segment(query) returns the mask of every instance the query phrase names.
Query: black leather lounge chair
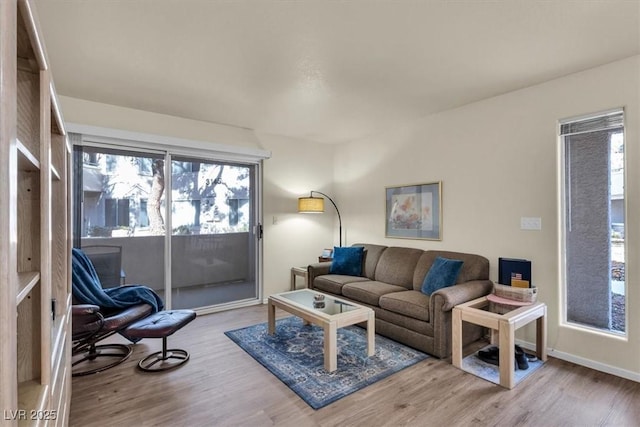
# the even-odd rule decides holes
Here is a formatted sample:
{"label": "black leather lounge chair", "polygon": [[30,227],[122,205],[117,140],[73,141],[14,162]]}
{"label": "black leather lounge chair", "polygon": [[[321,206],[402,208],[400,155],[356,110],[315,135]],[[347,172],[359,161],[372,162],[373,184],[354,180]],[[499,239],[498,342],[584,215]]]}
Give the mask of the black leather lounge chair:
{"label": "black leather lounge chair", "polygon": [[[117,333],[122,333],[129,326],[163,308],[163,302],[150,288],[137,285],[103,289],[97,273],[91,261],[83,251],[75,248],[72,251],[72,292],[74,300],[72,308],[72,376],[78,376],[96,373],[120,364],[128,358],[132,351],[132,346],[127,344],[97,344],[102,340]],[[127,337],[133,344],[139,339]]]}
{"label": "black leather lounge chair", "polygon": [[189,352],[181,349],[167,349],[167,337],[195,319],[196,313],[192,310],[177,310],[163,311],[164,305],[159,296],[148,287],[137,285],[103,289],[96,271],[90,259],[82,250],[73,249],[72,255],[73,287],[74,304],[72,308],[72,376],[80,376],[100,372],[124,362],[132,353],[132,345],[115,343],[111,344],[98,344],[101,340],[118,333],[133,343],[145,338],[163,338],[163,350],[150,355],[139,362],[139,368],[144,371],[156,372],[172,369],[181,366],[189,360]]}

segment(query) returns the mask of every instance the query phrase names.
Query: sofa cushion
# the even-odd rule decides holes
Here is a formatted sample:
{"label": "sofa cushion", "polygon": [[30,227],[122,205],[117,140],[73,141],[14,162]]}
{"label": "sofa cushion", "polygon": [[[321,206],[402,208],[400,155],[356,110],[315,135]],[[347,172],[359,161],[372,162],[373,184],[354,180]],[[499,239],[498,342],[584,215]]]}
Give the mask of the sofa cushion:
{"label": "sofa cushion", "polygon": [[420,291],[425,278],[435,259],[439,256],[444,258],[460,260],[464,262],[456,281],[457,284],[475,280],[485,280],[489,279],[489,263],[488,259],[480,255],[450,251],[444,251],[428,250],[423,253],[416,266],[413,278],[413,289]]}
{"label": "sofa cushion", "polygon": [[381,255],[387,247],[381,245],[357,243],[351,246],[360,246],[364,247],[363,276],[367,277],[372,280],[376,279],[375,278],[375,271],[376,267]]}
{"label": "sofa cushion", "polygon": [[388,293],[404,291],[407,290],[403,287],[377,281],[368,281],[346,283],[342,288],[342,295],[357,302],[361,302],[373,306],[378,306],[380,297]]}
{"label": "sofa cushion", "polygon": [[421,292],[413,290],[407,290],[405,291],[386,294],[380,297],[379,302],[380,307],[389,311],[424,321],[429,321],[429,315],[428,306],[430,298]]}
{"label": "sofa cushion", "polygon": [[422,293],[429,295],[438,290],[456,284],[456,280],[464,261],[437,257],[435,260],[426,276],[421,289]]}
{"label": "sofa cushion", "polygon": [[342,288],[344,284],[353,282],[364,281],[368,281],[368,279],[364,277],[358,277],[354,276],[342,275],[329,274],[327,275],[323,275],[316,277],[313,283],[313,289],[330,293],[338,295],[342,295]]}
{"label": "sofa cushion", "polygon": [[364,247],[334,247],[333,258],[329,273],[332,274],[336,274],[356,276],[361,276],[362,272],[363,256]]}
{"label": "sofa cushion", "polygon": [[407,289],[413,289],[413,279],[414,273],[417,263],[424,251],[412,248],[394,247],[388,247],[381,255],[376,267],[375,276],[376,281],[382,282],[405,287]]}

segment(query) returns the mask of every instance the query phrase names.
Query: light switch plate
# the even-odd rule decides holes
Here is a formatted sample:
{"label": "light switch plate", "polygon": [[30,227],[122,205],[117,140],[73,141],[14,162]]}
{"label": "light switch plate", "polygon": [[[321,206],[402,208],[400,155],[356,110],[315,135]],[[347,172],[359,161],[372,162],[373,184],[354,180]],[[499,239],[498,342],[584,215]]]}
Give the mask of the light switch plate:
{"label": "light switch plate", "polygon": [[541,218],[539,217],[521,217],[521,229],[524,230],[541,230]]}

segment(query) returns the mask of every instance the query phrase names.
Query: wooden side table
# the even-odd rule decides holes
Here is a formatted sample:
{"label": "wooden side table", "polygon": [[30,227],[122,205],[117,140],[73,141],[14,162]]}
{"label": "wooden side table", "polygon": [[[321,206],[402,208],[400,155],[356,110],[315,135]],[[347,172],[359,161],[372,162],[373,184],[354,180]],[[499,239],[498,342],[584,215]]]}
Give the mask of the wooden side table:
{"label": "wooden side table", "polygon": [[291,291],[296,290],[296,277],[303,277],[304,279],[304,286],[308,288],[307,272],[307,268],[305,267],[292,267],[291,270]]}
{"label": "wooden side table", "polygon": [[511,390],[515,385],[514,377],[515,363],[514,345],[515,341],[515,331],[536,319],[536,356],[543,362],[547,360],[546,347],[546,304],[539,302],[518,308],[503,314],[494,313],[489,310],[489,302],[485,296],[456,306],[452,309],[452,364],[462,370],[462,323],[467,322],[486,327],[491,329],[491,343],[499,346],[499,377],[500,385]]}

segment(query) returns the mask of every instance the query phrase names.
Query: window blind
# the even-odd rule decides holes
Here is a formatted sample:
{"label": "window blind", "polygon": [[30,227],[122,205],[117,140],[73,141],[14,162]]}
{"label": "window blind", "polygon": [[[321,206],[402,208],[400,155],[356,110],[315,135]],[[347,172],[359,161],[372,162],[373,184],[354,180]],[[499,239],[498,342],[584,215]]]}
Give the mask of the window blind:
{"label": "window blind", "polygon": [[560,123],[560,135],[562,136],[579,134],[587,132],[591,132],[605,130],[610,130],[623,127],[624,123],[623,116],[623,111],[619,110],[611,113],[599,116],[563,122]]}

